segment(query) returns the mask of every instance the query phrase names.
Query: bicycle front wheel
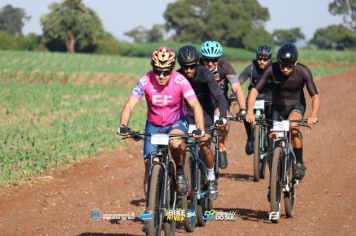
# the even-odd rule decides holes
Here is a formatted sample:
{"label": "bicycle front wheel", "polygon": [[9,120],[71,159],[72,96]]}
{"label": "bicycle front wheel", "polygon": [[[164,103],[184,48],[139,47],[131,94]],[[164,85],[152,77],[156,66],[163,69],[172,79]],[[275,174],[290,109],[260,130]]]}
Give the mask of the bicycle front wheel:
{"label": "bicycle front wheel", "polygon": [[293,217],[294,211],[296,194],[296,190],[294,185],[294,181],[293,178],[294,174],[293,172],[295,167],[292,158],[289,158],[288,162],[287,173],[287,181],[288,191],[284,192],[284,200],[285,212],[288,218],[289,217]]}
{"label": "bicycle front wheel", "polygon": [[260,160],[260,139],[260,126],[258,125],[257,124],[254,128],[254,139],[253,143],[254,153],[254,181],[258,182],[260,178],[261,161]]}
{"label": "bicycle front wheel", "polygon": [[194,175],[195,177],[194,168],[194,162],[190,152],[187,152],[184,168],[185,175],[187,179],[188,187],[188,192],[185,196],[181,196],[182,205],[182,209],[184,209],[186,213],[186,216],[183,222],[185,228],[187,232],[193,232],[195,228],[197,221],[196,213],[197,203],[197,198],[194,191]]}
{"label": "bicycle front wheel", "polygon": [[204,227],[206,224],[206,219],[204,219],[204,215],[207,210],[209,209],[208,202],[208,201],[207,180],[204,169],[203,167],[202,167],[198,169],[198,183],[199,199],[198,201],[196,215],[197,213],[197,222],[198,226],[200,226]]}
{"label": "bicycle front wheel", "polygon": [[270,211],[269,218],[272,222],[277,223],[279,219],[280,215],[280,207],[281,189],[280,182],[281,164],[281,160],[284,152],[283,151],[282,147],[276,147],[273,152],[272,165],[270,176]]}
{"label": "bicycle front wheel", "polygon": [[154,216],[154,217],[147,222],[147,235],[151,236],[160,235],[162,220],[163,217],[161,211],[160,212],[161,206],[161,199],[162,187],[161,185],[163,177],[163,170],[160,164],[155,164],[153,167],[150,181],[149,192],[148,191],[149,198],[149,202],[148,206],[149,210],[153,212]]}
{"label": "bicycle front wheel", "polygon": [[[177,187],[175,179],[175,171],[173,171],[173,165],[170,165],[170,171],[168,175],[167,185],[166,194],[166,202],[167,210],[175,210],[176,199],[177,195]],[[163,229],[166,236],[170,236],[175,235],[176,223],[177,222],[173,219],[167,220],[169,219],[164,219]]]}

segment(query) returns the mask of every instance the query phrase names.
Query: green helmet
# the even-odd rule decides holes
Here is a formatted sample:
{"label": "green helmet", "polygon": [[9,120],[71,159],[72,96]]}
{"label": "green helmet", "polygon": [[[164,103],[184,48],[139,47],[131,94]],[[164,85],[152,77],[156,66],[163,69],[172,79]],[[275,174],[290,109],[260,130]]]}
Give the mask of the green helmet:
{"label": "green helmet", "polygon": [[215,41],[206,41],[202,43],[200,50],[201,54],[205,57],[210,58],[216,58],[220,57],[223,53],[223,48],[219,42]]}

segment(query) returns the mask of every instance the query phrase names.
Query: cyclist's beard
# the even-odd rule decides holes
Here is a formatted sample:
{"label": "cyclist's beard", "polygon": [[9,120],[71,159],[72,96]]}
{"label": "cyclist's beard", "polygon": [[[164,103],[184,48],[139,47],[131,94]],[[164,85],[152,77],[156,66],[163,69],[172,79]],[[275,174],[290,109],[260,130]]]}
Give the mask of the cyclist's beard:
{"label": "cyclist's beard", "polygon": [[266,65],[262,63],[260,65],[259,63],[259,68],[260,70],[264,70],[266,67]]}

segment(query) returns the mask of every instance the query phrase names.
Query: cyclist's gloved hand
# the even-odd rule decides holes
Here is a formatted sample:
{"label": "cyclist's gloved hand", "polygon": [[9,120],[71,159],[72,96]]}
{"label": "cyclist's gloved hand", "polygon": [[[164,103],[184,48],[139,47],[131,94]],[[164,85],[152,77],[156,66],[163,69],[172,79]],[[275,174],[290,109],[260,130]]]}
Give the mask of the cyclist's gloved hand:
{"label": "cyclist's gloved hand", "polygon": [[122,136],[127,136],[128,134],[129,128],[127,126],[123,125],[122,124],[119,128],[118,126],[117,133],[118,134]]}
{"label": "cyclist's gloved hand", "polygon": [[217,120],[216,119],[215,126],[219,127],[224,126],[227,124],[227,120],[225,118],[221,118]]}
{"label": "cyclist's gloved hand", "polygon": [[241,121],[243,121],[245,118],[245,116],[247,113],[246,109],[240,109],[238,113],[236,115],[236,120]]}
{"label": "cyclist's gloved hand", "polygon": [[310,117],[309,117],[307,121],[308,125],[310,125],[318,123],[318,118],[314,116],[315,117],[312,116]]}
{"label": "cyclist's gloved hand", "polygon": [[205,135],[205,131],[203,130],[197,129],[199,130],[193,130],[192,132],[193,138],[200,138],[204,136]]}

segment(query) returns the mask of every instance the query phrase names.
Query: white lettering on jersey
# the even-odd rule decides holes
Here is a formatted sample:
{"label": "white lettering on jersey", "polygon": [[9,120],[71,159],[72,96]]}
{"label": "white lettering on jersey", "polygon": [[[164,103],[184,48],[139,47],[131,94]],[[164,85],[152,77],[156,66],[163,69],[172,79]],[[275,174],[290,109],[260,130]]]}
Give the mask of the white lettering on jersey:
{"label": "white lettering on jersey", "polygon": [[141,80],[140,78],[140,84],[141,82],[142,86],[145,86],[148,82],[148,77],[144,76]]}
{"label": "white lettering on jersey", "polygon": [[167,105],[173,102],[172,100],[172,96],[170,95],[152,95],[152,104],[158,106],[162,107]]}
{"label": "white lettering on jersey", "polygon": [[192,89],[184,93],[184,98],[188,98],[189,96],[194,95],[194,89],[193,91]]}
{"label": "white lettering on jersey", "polygon": [[185,84],[190,83],[184,78],[186,77],[178,76],[177,76],[174,81],[175,82],[181,85],[187,85]]}

